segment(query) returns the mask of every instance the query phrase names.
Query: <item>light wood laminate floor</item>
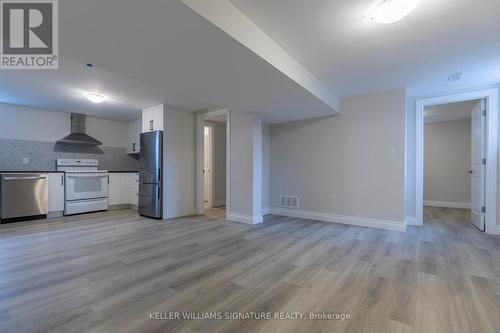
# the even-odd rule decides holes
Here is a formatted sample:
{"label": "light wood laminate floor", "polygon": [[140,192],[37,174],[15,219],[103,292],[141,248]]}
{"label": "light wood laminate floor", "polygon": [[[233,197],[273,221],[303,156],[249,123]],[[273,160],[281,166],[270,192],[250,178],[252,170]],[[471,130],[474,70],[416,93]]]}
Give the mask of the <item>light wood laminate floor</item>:
{"label": "light wood laminate floor", "polygon": [[[402,233],[268,215],[262,225],[252,226],[225,221],[221,210],[211,210],[207,216],[178,219],[166,222],[142,218],[130,210],[90,214],[52,220],[0,225],[0,332],[313,332],[500,332],[500,238],[483,234],[468,225],[468,211],[455,209],[425,208],[426,224],[422,227],[409,227],[408,232]],[[349,313],[352,319],[343,321],[321,320],[149,320],[150,312],[166,313],[170,311],[219,312],[237,312],[264,311]]]}

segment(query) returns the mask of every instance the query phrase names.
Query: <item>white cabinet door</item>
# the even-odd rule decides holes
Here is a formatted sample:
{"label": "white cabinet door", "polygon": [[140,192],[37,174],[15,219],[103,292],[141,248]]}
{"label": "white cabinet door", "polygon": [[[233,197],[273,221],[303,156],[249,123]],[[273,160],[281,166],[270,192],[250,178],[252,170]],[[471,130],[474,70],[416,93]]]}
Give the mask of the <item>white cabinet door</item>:
{"label": "white cabinet door", "polygon": [[64,173],[48,173],[48,212],[55,212],[64,211],[65,197],[64,177]]}
{"label": "white cabinet door", "polygon": [[149,109],[145,109],[147,110],[143,110],[142,115],[142,132],[145,133],[151,131],[150,127],[150,123],[152,119],[153,121],[153,110]]}
{"label": "white cabinet door", "polygon": [[131,174],[127,174],[127,202],[132,205],[138,206],[138,202],[139,180],[139,174],[137,173],[129,173]]}
{"label": "white cabinet door", "polygon": [[139,173],[109,173],[109,205],[121,205],[128,204],[138,206]]}
{"label": "white cabinet door", "polygon": [[142,123],[141,119],[136,121],[131,122],[128,124],[127,141],[127,153],[130,154],[136,154],[140,152],[140,136],[142,129]]}
{"label": "white cabinet door", "polygon": [[117,205],[126,204],[126,173],[109,173],[109,205]]}
{"label": "white cabinet door", "polygon": [[162,105],[161,108],[156,108],[153,113],[154,125],[154,130],[163,130],[164,112],[164,108]]}
{"label": "white cabinet door", "polygon": [[142,115],[142,131],[143,133],[156,130],[163,130],[164,110],[165,109],[164,105],[159,105],[154,107],[143,110]]}

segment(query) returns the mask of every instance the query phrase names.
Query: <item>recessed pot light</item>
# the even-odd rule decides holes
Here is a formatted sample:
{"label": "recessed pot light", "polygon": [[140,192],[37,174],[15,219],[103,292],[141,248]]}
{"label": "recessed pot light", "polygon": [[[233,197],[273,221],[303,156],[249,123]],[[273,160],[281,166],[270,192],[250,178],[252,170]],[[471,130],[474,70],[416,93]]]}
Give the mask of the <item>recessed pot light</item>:
{"label": "recessed pot light", "polygon": [[417,0],[383,0],[373,7],[370,16],[372,20],[378,23],[388,24],[396,22],[402,19],[412,12],[416,8],[417,4]]}
{"label": "recessed pot light", "polygon": [[94,92],[86,92],[82,94],[90,101],[97,104],[101,103],[107,100],[108,98],[107,96]]}

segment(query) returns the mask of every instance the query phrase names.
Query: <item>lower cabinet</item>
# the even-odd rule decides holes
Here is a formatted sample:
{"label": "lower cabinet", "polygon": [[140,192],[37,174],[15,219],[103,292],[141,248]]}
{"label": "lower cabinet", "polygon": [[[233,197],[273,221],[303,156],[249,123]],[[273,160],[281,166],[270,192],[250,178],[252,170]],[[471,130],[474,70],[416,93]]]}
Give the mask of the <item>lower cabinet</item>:
{"label": "lower cabinet", "polygon": [[65,194],[64,173],[48,173],[48,212],[51,213],[64,211],[65,203]]}
{"label": "lower cabinet", "polygon": [[139,184],[138,186],[139,177],[138,173],[109,173],[109,205],[123,205],[130,204],[128,205],[138,206],[138,194]]}

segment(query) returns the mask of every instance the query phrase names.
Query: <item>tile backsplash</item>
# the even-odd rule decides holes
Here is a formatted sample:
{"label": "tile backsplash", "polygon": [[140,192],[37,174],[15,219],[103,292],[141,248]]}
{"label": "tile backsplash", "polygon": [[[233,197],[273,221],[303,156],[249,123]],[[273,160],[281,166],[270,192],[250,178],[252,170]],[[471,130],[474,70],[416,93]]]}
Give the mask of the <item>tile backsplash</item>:
{"label": "tile backsplash", "polygon": [[[137,171],[139,167],[139,160],[127,154],[125,148],[104,146],[93,147],[74,145],[63,145],[50,142],[33,141],[13,139],[0,138],[0,171],[51,171],[55,170],[56,158],[64,158],[99,159],[99,169],[114,171]],[[29,159],[28,164],[23,164],[23,158],[26,163],[26,158]]]}

